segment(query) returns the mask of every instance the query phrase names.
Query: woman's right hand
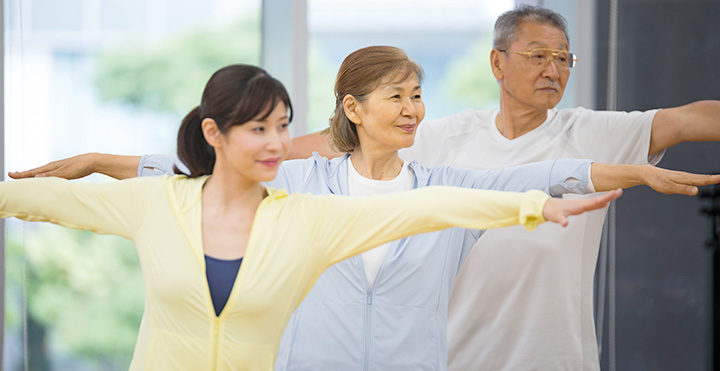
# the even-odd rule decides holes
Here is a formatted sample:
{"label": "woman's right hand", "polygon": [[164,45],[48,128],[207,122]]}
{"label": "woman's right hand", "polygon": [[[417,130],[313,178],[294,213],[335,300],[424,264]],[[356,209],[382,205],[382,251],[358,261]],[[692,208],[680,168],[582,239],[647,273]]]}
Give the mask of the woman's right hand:
{"label": "woman's right hand", "polygon": [[123,179],[137,176],[137,168],[140,160],[140,156],[126,156],[95,153],[87,153],[51,162],[43,166],[20,172],[9,172],[8,176],[14,179],[28,178],[33,177],[58,177],[68,179],[76,179],[84,177],[96,172],[110,176],[117,179]]}
{"label": "woman's right hand", "polygon": [[622,195],[622,189],[617,189],[600,196],[587,199],[572,199],[550,198],[545,204],[543,210],[543,217],[548,221],[560,224],[565,228],[568,224],[568,216],[580,214],[589,211],[602,208],[608,205],[609,202],[616,199]]}
{"label": "woman's right hand", "polygon": [[9,172],[8,174],[11,178],[16,179],[35,177],[59,177],[67,179],[76,179],[84,177],[94,172],[93,163],[93,157],[94,153],[89,153],[51,162],[45,165],[25,171],[19,172]]}

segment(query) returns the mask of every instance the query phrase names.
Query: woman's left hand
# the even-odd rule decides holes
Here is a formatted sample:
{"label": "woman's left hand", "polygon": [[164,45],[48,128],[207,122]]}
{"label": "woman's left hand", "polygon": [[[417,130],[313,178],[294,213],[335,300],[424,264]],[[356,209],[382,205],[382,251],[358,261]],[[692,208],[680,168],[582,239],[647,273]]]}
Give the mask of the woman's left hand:
{"label": "woman's left hand", "polygon": [[568,216],[580,214],[589,211],[602,208],[608,205],[608,203],[622,195],[622,189],[616,189],[605,194],[599,197],[595,197],[587,199],[577,200],[554,198],[549,198],[543,209],[543,217],[548,221],[560,224],[565,228],[568,224]]}

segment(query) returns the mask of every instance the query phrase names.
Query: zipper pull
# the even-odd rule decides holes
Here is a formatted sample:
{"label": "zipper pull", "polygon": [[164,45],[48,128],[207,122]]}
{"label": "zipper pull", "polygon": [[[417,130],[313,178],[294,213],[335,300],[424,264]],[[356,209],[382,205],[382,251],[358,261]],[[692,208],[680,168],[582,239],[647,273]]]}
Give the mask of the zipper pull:
{"label": "zipper pull", "polygon": [[367,292],[367,301],[368,305],[372,305],[372,294],[371,292]]}

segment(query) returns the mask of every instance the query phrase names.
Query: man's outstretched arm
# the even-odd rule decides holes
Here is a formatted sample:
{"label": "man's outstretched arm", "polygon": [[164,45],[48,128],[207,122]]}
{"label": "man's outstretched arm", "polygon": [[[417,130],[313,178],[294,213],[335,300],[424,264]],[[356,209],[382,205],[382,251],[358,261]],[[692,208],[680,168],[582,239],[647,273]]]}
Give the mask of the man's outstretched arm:
{"label": "man's outstretched arm", "polygon": [[650,144],[648,156],[679,143],[689,141],[720,141],[720,101],[710,100],[704,100],[677,107],[659,110],[653,120]]}

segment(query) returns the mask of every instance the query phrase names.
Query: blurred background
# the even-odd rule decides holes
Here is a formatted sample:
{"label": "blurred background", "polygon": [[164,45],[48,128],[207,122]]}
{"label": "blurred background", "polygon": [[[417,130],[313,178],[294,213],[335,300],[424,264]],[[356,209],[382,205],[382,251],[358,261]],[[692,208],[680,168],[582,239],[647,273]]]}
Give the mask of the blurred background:
{"label": "blurred background", "polygon": [[[497,108],[498,90],[488,64],[495,18],[521,1],[432,0],[202,0],[4,0],[3,4],[4,94],[4,169],[14,171],[26,169],[57,159],[88,152],[131,154],[175,152],[176,131],[183,116],[198,104],[205,83],[214,70],[232,63],[260,64],[284,82],[290,91],[297,115],[291,128],[295,136],[324,129],[334,106],[333,87],[336,72],[344,56],[359,48],[378,44],[399,46],[426,69],[423,94],[429,120],[469,109]],[[5,221],[3,370],[125,370],[129,364],[143,307],[142,273],[132,243],[119,237],[98,235],[42,224]],[[603,307],[603,369],[638,370],[702,370],[705,364],[706,284],[704,239],[707,227],[696,198],[659,196],[643,189],[631,189],[617,205],[617,245],[616,290],[611,301],[603,291]],[[674,106],[701,99],[720,99],[720,2],[713,0],[618,0],[617,85],[617,110],[632,110]],[[596,0],[523,1],[561,12],[570,22],[571,49],[580,56],[560,107],[607,108],[610,1]],[[718,144],[680,145],[669,150],[660,166],[698,172],[720,171]],[[103,182],[112,180],[98,174],[81,181]]]}

